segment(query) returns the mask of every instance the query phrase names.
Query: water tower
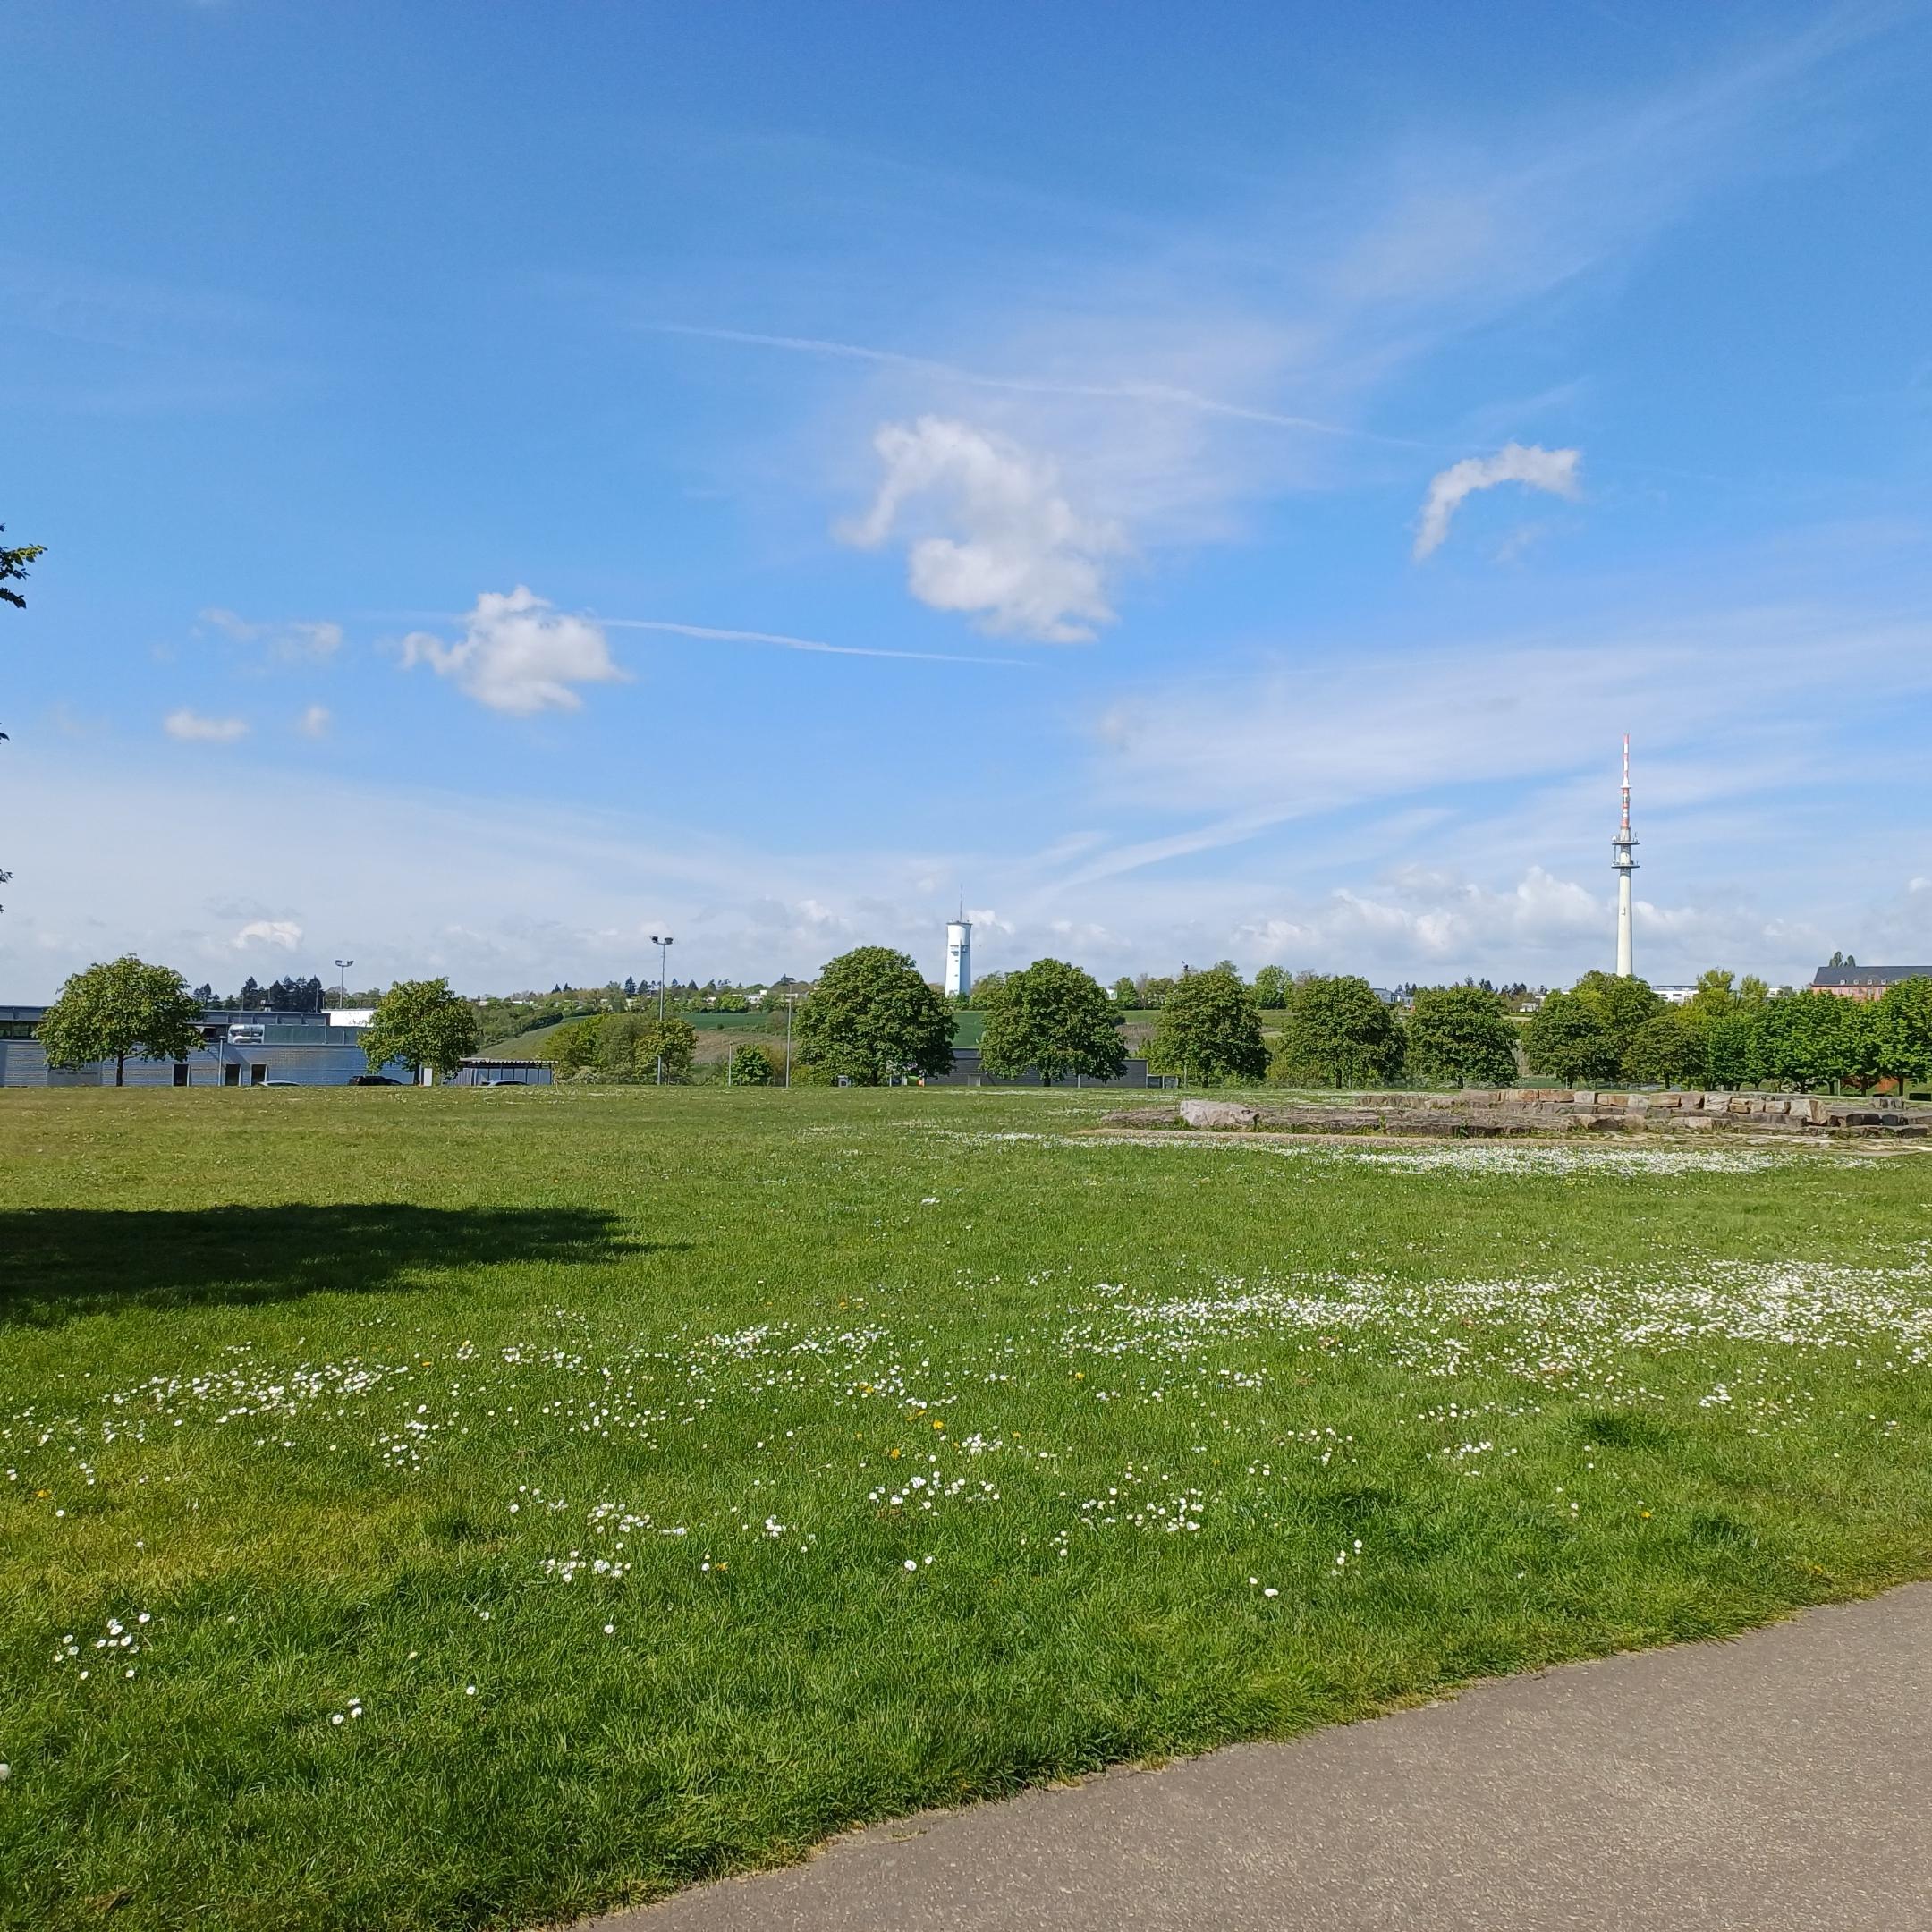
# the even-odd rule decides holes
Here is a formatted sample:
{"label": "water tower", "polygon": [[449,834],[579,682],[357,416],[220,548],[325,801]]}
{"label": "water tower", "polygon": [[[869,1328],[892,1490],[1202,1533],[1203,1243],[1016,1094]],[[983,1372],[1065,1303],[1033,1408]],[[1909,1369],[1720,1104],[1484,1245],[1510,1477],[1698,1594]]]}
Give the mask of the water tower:
{"label": "water tower", "polygon": [[948,998],[964,998],[970,996],[971,988],[971,924],[964,919],[962,907],[961,916],[948,924],[945,989]]}

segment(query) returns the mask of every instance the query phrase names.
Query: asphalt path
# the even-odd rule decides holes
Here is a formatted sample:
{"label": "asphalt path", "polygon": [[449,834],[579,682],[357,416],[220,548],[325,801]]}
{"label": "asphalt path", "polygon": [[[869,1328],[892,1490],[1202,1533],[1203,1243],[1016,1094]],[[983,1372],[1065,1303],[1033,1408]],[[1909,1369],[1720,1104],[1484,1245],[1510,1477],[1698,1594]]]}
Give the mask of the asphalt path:
{"label": "asphalt path", "polygon": [[692,1889],[659,1904],[595,1921],[596,1932],[1108,1932],[1125,1927],[1190,1932],[1881,1932],[1932,1927],[1932,1584],[1919,1584],[1862,1604],[1819,1610],[1731,1641],[1638,1653],[1475,1686],[1454,1699],[1281,1744],[1238,1746],[1156,1770],[1126,1770],[995,1804],[915,1817],[843,1836],[803,1866]]}

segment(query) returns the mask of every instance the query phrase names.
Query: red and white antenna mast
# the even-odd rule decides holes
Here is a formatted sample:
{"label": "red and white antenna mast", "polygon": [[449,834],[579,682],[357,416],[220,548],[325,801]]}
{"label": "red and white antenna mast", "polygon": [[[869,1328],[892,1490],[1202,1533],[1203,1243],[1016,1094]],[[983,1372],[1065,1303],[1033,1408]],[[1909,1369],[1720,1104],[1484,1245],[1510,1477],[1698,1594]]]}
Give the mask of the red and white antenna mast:
{"label": "red and white antenna mast", "polygon": [[1634,976],[1633,950],[1633,902],[1632,874],[1637,865],[1632,851],[1637,843],[1631,829],[1630,805],[1629,734],[1623,734],[1620,829],[1613,843],[1613,865],[1619,877],[1617,948],[1617,974],[1622,977]]}

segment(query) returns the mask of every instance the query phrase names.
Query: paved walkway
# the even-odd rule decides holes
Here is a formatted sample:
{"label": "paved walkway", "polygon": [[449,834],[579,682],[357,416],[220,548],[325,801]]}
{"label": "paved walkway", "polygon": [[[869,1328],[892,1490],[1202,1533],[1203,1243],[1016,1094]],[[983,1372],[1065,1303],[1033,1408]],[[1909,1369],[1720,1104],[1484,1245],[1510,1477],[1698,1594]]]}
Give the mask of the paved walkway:
{"label": "paved walkway", "polygon": [[1238,1746],[1156,1772],[1114,1772],[1075,1788],[905,1820],[843,1837],[808,1865],[691,1891],[657,1906],[597,1922],[597,1932],[1105,1932],[1123,1927],[1212,1932],[1884,1932],[1932,1927],[1932,1583],[1859,1605],[1822,1610],[1728,1643],[1652,1651],[1486,1684],[1450,1701],[1278,1745]]}

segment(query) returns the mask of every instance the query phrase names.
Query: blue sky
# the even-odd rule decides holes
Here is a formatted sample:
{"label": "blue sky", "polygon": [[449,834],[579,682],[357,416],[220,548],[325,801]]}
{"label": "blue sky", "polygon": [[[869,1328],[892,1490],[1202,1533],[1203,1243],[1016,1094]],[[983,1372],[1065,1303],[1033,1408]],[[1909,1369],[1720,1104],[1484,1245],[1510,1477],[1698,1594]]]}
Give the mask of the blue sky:
{"label": "blue sky", "polygon": [[1713,963],[1791,980],[1840,945],[1868,960],[1932,959],[1932,810],[1921,751],[1932,714],[1932,227],[1931,16],[1921,6],[1134,4],[595,8],[68,3],[10,22],[0,265],[0,521],[47,547],[22,612],[0,612],[1,997],[38,998],[89,960],[131,947],[223,985],[356,959],[359,981],[442,970],[472,991],[647,973],[649,932],[673,930],[684,976],[807,974],[851,944],[896,943],[938,972],[945,920],[963,892],[982,970],[1055,953],[1107,976],[1222,957],[1425,981],[1471,973],[1556,983],[1610,961],[1618,740],[1634,738],[1640,970],[1673,981]]}

